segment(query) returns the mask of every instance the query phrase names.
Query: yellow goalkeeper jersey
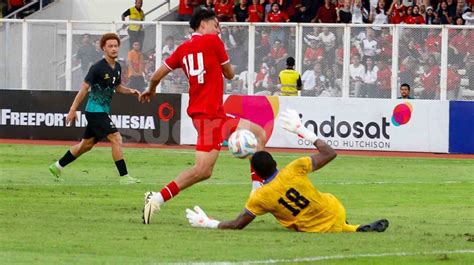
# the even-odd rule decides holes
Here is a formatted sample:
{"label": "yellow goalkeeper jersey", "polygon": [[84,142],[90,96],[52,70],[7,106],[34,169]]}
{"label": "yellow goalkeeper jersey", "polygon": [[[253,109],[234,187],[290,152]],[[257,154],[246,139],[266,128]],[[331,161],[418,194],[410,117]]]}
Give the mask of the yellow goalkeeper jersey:
{"label": "yellow goalkeeper jersey", "polygon": [[332,194],[319,192],[308,178],[308,173],[312,172],[315,165],[314,160],[310,157],[302,157],[292,162],[280,171],[266,181],[265,185],[253,192],[248,200],[246,204],[246,211],[253,216],[258,216],[269,212],[275,217],[282,226],[298,231],[313,232],[334,232],[351,231],[355,229],[351,228],[345,228],[345,210],[341,203]]}

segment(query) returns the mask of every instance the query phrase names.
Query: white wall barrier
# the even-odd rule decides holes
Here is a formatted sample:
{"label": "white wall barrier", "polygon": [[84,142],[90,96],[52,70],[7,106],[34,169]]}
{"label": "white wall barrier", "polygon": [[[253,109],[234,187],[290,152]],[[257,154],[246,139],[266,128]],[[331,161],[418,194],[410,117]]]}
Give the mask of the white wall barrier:
{"label": "white wall barrier", "polygon": [[[335,149],[350,150],[407,151],[447,153],[449,148],[449,101],[432,101],[414,100],[410,101],[396,100],[355,99],[339,98],[278,97],[230,95],[232,96],[225,96],[224,105],[227,112],[250,120],[265,127],[269,138],[267,147],[296,148],[313,148],[312,144],[294,136],[281,128],[277,116],[288,107],[298,111],[306,127],[315,131],[317,135],[325,140]],[[197,135],[190,118],[186,114],[189,96],[184,93],[181,104],[181,133],[180,144],[195,144]]]}

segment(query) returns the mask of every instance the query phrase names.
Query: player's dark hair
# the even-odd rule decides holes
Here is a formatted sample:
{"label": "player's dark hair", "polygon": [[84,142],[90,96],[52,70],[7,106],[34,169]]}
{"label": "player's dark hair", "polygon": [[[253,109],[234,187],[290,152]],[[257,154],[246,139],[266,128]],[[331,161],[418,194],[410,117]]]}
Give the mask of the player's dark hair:
{"label": "player's dark hair", "polygon": [[200,8],[196,8],[189,22],[190,27],[195,31],[198,29],[202,21],[206,21],[208,20],[215,19],[216,18],[216,14],[212,11],[207,9]]}
{"label": "player's dark hair", "polygon": [[102,36],[100,40],[100,46],[102,50],[108,40],[117,40],[118,44],[119,47],[121,42],[118,35],[114,33],[107,33],[103,35]]}
{"label": "player's dark hair", "polygon": [[399,87],[407,87],[410,92],[411,88],[409,84],[405,83],[404,83]]}
{"label": "player's dark hair", "polygon": [[271,154],[265,151],[259,151],[254,154],[251,159],[251,164],[256,173],[263,179],[267,179],[274,174],[277,169],[276,166],[277,166],[276,162],[271,155]]}
{"label": "player's dark hair", "polygon": [[295,66],[295,59],[292,57],[288,57],[286,60],[287,67],[288,66]]}

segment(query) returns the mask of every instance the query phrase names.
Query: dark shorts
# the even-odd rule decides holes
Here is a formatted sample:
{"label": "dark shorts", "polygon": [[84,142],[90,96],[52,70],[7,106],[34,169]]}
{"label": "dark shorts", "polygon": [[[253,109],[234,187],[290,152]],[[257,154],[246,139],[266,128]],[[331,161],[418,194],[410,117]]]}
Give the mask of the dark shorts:
{"label": "dark shorts", "polygon": [[94,138],[95,143],[106,137],[107,135],[119,132],[110,118],[107,113],[101,113],[85,112],[85,115],[88,122],[83,138],[86,139]]}

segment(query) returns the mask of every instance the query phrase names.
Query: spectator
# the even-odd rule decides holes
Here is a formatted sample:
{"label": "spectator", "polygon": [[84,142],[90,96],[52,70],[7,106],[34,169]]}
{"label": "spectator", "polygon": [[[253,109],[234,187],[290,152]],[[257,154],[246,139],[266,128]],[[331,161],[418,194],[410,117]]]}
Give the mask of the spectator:
{"label": "spectator", "polygon": [[425,24],[425,20],[423,16],[419,14],[419,8],[416,4],[415,6],[409,8],[408,10],[410,10],[410,8],[412,8],[412,12],[410,16],[408,13],[407,11],[407,15],[405,19],[405,23],[408,24]]}
{"label": "spectator", "polygon": [[447,7],[448,13],[448,15],[452,18],[456,17],[457,13],[457,2],[454,2],[454,0],[446,0]]}
{"label": "spectator", "polygon": [[[1,2],[0,5],[0,19],[1,19],[6,16],[6,10],[5,3]],[[0,26],[2,25],[1,23]]]}
{"label": "spectator", "polygon": [[412,7],[414,5],[414,1],[417,1],[415,0],[402,0],[401,2],[403,6],[408,7]]}
{"label": "spectator", "polygon": [[103,52],[100,46],[100,39],[97,39],[95,42],[95,50],[94,59],[91,61],[96,62],[102,59],[103,57]]}
{"label": "spectator", "polygon": [[[265,19],[271,11],[272,7],[273,4],[276,3],[280,4],[278,0],[261,0],[260,2],[264,7],[265,15]],[[281,8],[281,5],[280,6]]]}
{"label": "spectator", "polygon": [[233,49],[236,48],[236,42],[234,37],[227,27],[221,27],[221,31],[220,36],[221,39],[224,44],[224,46],[229,55],[231,54]]}
{"label": "spectator", "polygon": [[[150,80],[155,70],[156,55],[155,55],[154,51],[150,51],[149,53],[145,55],[145,65],[144,69],[145,73],[145,78],[148,82]],[[162,55],[163,62],[165,59],[165,57],[168,58],[170,54],[164,53]]]}
{"label": "spectator", "polygon": [[419,75],[418,72],[420,62],[417,58],[409,56],[408,56],[401,62],[399,70],[399,79],[401,83],[407,83],[411,84],[415,82],[416,77]]}
{"label": "spectator", "polygon": [[474,83],[474,51],[473,53],[469,53],[466,57],[464,61],[465,63],[466,77],[471,85],[471,82]]}
{"label": "spectator", "polygon": [[352,24],[362,24],[366,22],[368,22],[368,12],[363,6],[361,0],[354,0],[354,1],[351,8],[352,20]]}
{"label": "spectator", "polygon": [[198,6],[198,0],[179,0],[178,10],[177,15],[177,20],[180,21],[190,21],[192,15],[195,7]]}
{"label": "spectator", "polygon": [[299,73],[295,70],[294,69],[295,63],[295,59],[292,57],[288,57],[286,60],[286,64],[287,68],[279,73],[279,79],[281,86],[280,90],[281,90],[280,96],[296,96],[298,95],[298,91],[301,90],[302,84],[301,77]]}
{"label": "spectator", "polygon": [[460,25],[464,25],[464,19],[463,21],[462,17],[458,16],[460,17],[456,17],[455,19],[455,23],[453,24],[460,26]]}
{"label": "spectator", "polygon": [[269,61],[270,65],[280,65],[283,60],[288,57],[287,51],[286,50],[283,45],[281,41],[277,39],[278,40],[275,40],[274,44],[268,55],[267,61]]}
{"label": "spectator", "polygon": [[340,23],[351,23],[352,21],[352,16],[351,9],[350,0],[345,0],[343,6],[343,7],[336,8],[337,22]]}
{"label": "spectator", "polygon": [[282,10],[286,11],[287,14],[290,19],[295,16],[299,9],[299,8],[303,6],[300,2],[300,0],[283,0],[281,4]]}
{"label": "spectator", "polygon": [[376,97],[376,87],[378,68],[375,64],[373,58],[369,57],[366,57],[366,67],[365,72],[363,78],[363,85],[360,97],[365,97],[372,98]]}
{"label": "spectator", "polygon": [[247,0],[239,0],[240,3],[234,6],[233,14],[234,18],[234,21],[239,22],[243,22],[247,21],[248,17],[249,17],[248,10]]}
{"label": "spectator", "polygon": [[425,23],[430,25],[433,24],[440,24],[440,19],[439,21],[438,13],[433,11],[433,7],[429,6],[426,8]]}
{"label": "spectator", "polygon": [[[366,0],[362,2],[364,3],[363,4],[366,9],[370,11],[369,13],[370,13],[378,7],[378,4],[381,2],[378,0]],[[383,0],[384,2],[386,1],[384,0]]]}
{"label": "spectator", "polygon": [[453,64],[448,67],[447,72],[447,99],[450,100],[454,100],[458,98],[460,90],[460,86],[461,78],[458,72],[459,67],[458,64]]}
{"label": "spectator", "polygon": [[162,54],[168,53],[166,54],[171,54],[176,50],[177,46],[175,43],[174,38],[173,36],[167,36],[165,40],[165,46],[163,46],[162,50]]}
{"label": "spectator", "polygon": [[306,7],[308,14],[311,18],[314,18],[320,6],[322,5],[323,1],[307,0],[301,0],[301,4]]}
{"label": "spectator", "polygon": [[263,68],[263,74],[263,78],[259,77],[261,78],[259,84],[255,86],[261,91],[255,94],[262,95],[271,95],[275,94],[278,86],[278,73],[275,67],[276,66],[271,66],[268,68],[265,64],[265,68]]}
{"label": "spectator", "polygon": [[91,44],[91,39],[90,34],[84,34],[82,40],[82,44],[79,48],[76,54],[76,59],[80,61],[81,65],[81,68],[84,78],[88,72],[91,65],[95,63],[97,58],[96,53],[96,49],[92,43]]}
{"label": "spectator", "polygon": [[248,88],[248,83],[250,79],[251,81],[256,74],[257,73],[249,73],[246,69],[239,74],[239,76],[237,86],[239,89],[241,94],[247,94]]}
{"label": "spectator", "polygon": [[465,21],[465,25],[474,25],[474,13],[471,8],[467,8],[462,15],[463,20]]}
{"label": "spectator", "polygon": [[428,29],[428,34],[425,39],[425,45],[427,52],[431,54],[435,54],[438,57],[441,52],[441,30],[432,28]]}
{"label": "spectator", "polygon": [[390,28],[385,28],[385,26],[382,30],[381,34],[378,38],[377,41],[381,51],[380,52],[378,56],[380,59],[385,60],[390,60],[388,59],[392,57],[392,41],[393,37],[390,31]]}
{"label": "spectator", "polygon": [[411,89],[409,85],[405,83],[401,85],[399,90],[400,96],[399,95],[398,99],[414,99],[410,94]]}
{"label": "spectator", "polygon": [[453,20],[454,19],[450,16],[447,3],[444,1],[442,1],[438,9],[438,15],[440,19],[440,24],[452,24]]}
{"label": "spectator", "polygon": [[336,38],[335,34],[333,32],[329,31],[329,29],[328,27],[324,27],[323,26],[322,31],[318,36],[319,39],[323,44],[326,52],[333,50],[335,46]]}
{"label": "spectator", "polygon": [[363,39],[361,43],[361,47],[363,56],[367,56],[371,57],[375,56],[381,52],[381,51],[377,46],[378,42],[375,39],[375,31],[371,28],[367,28],[366,31],[366,38]]}
{"label": "spectator", "polygon": [[377,63],[378,70],[377,75],[377,98],[390,98],[391,96],[391,81],[392,75],[391,70],[386,63],[382,60],[378,60]]}
{"label": "spectator", "polygon": [[319,41],[319,35],[321,32],[321,27],[312,27],[312,29],[313,31],[306,34],[305,35],[303,38],[305,44],[310,45],[313,40],[315,40]]}
{"label": "spectator", "polygon": [[251,4],[248,8],[248,12],[249,16],[248,17],[247,22],[261,22],[263,21],[265,12],[263,6],[259,4],[259,0],[252,0],[252,6]]}
{"label": "spectator", "polygon": [[[129,24],[127,31],[129,36],[129,46],[131,50],[134,42],[139,42],[141,48],[142,47],[144,38],[144,34],[143,25],[139,24]],[[142,0],[135,0],[135,6],[128,9],[123,13],[121,17],[124,22],[126,17],[129,17],[129,21],[144,21],[145,17],[144,11],[141,9],[142,5]],[[124,23],[123,28],[127,27]]]}
{"label": "spectator", "polygon": [[214,11],[215,3],[215,1],[213,0],[203,0],[198,2],[205,2],[201,5],[200,6],[201,8],[206,9],[210,11]]}
{"label": "spectator", "polygon": [[352,64],[350,64],[349,69],[351,89],[353,90],[355,98],[360,96],[361,88],[363,83],[363,79],[365,72],[365,67],[360,62],[360,57],[359,55],[355,55],[353,56],[352,57]]}
{"label": "spectator", "polygon": [[401,47],[399,48],[407,53],[401,58],[405,58],[411,56],[409,57],[414,58],[420,61],[422,61],[421,49],[420,44],[419,44],[412,38],[411,38],[407,45]]}
{"label": "spectator", "polygon": [[[280,23],[289,22],[289,19],[286,13],[280,10],[280,5],[276,2],[271,5],[271,12],[267,14],[266,20],[267,22],[274,23]],[[286,43],[286,38],[285,33],[283,28],[279,26],[274,26],[271,28],[270,37],[270,42],[273,43],[277,39],[281,41],[282,43]]]}
{"label": "spectator", "polygon": [[406,21],[409,16],[412,16],[413,12],[413,6],[411,5],[409,6],[403,6],[404,11],[405,9],[405,14],[403,22],[406,24]]}
{"label": "spectator", "polygon": [[[341,78],[337,78],[332,68],[328,67],[325,72],[325,79],[324,86],[326,91],[328,91],[331,97],[338,97],[342,94],[340,94],[340,89],[342,82]],[[320,95],[323,96],[323,93]]]}
{"label": "spectator", "polygon": [[384,24],[388,24],[388,17],[384,10],[385,6],[385,2],[383,1],[379,1],[377,6],[374,10],[373,12],[370,12],[369,19],[369,21],[376,25]]}
{"label": "spectator", "polygon": [[[175,76],[175,72],[171,72],[163,78],[161,84],[161,91],[164,93],[173,93],[172,88]],[[147,65],[146,68],[146,70],[147,74],[151,74],[151,76],[152,76],[155,70],[155,63]],[[170,54],[166,53],[163,53],[162,56],[162,60],[165,61],[168,57],[169,59]]]}
{"label": "spectator", "polygon": [[233,13],[233,4],[232,4],[227,0],[220,0],[215,3],[214,11],[215,11],[217,17],[220,22],[226,22],[233,21],[234,14]]}
{"label": "spectator", "polygon": [[21,8],[25,5],[25,0],[7,0],[7,15],[12,13]]}
{"label": "spectator", "polygon": [[326,91],[325,93],[326,88],[325,85],[327,80],[323,73],[321,63],[317,62],[314,65],[312,70],[306,70],[303,74],[302,78],[303,88],[301,94],[303,96],[313,96],[311,97],[318,96],[331,96],[330,92]]}
{"label": "spectator", "polygon": [[397,0],[393,1],[388,11],[387,12],[389,16],[389,22],[392,24],[399,24],[404,20],[403,5],[402,5],[400,0]]}
{"label": "spectator", "polygon": [[306,6],[302,5],[298,7],[296,13],[292,16],[290,20],[291,22],[295,22],[302,23],[311,22],[312,17],[310,16],[309,15]]}
{"label": "spectator", "polygon": [[133,43],[132,48],[128,53],[127,60],[128,69],[129,87],[136,89],[140,91],[143,91],[146,85],[144,79],[144,75],[146,75],[145,71],[145,67],[144,56],[140,48],[140,43],[137,41]]}
{"label": "spectator", "polygon": [[427,63],[423,65],[423,73],[420,78],[420,82],[424,89],[422,92],[421,97],[423,99],[434,99],[439,98],[440,90],[440,69],[435,58],[432,54],[429,58]]}
{"label": "spectator", "polygon": [[[266,63],[262,63],[258,72],[255,77],[254,86],[255,94],[258,94],[263,91],[266,90],[264,86],[263,85],[266,78],[268,78],[269,67],[268,66]],[[272,93],[268,94],[271,95],[271,94]]]}
{"label": "spectator", "polygon": [[306,50],[303,57],[303,63],[306,67],[314,64],[317,60],[321,60],[323,58],[324,54],[324,49],[322,46],[321,42],[314,40],[313,40],[310,45]]}
{"label": "spectator", "polygon": [[331,3],[331,0],[324,0],[324,5],[320,7],[319,8],[316,15],[312,20],[311,22],[326,23],[336,23],[337,19],[335,5]]}
{"label": "spectator", "polygon": [[472,46],[472,38],[470,42],[470,38],[469,34],[470,30],[466,29],[462,29],[462,30],[457,31],[455,36],[449,38],[448,55],[449,63],[453,63],[462,62],[464,59],[469,50],[470,46]]}
{"label": "spectator", "polygon": [[256,38],[256,45],[255,50],[256,60],[257,62],[261,61],[267,57],[272,47],[269,41],[269,37],[268,30],[266,27],[262,27],[260,31],[256,30],[257,35]]}
{"label": "spectator", "polygon": [[[235,42],[235,46],[233,47],[229,56],[232,60],[233,67],[235,72],[239,73],[246,70],[248,67],[248,34],[247,27],[237,26],[233,26],[230,31],[232,35]],[[268,55],[268,50],[267,53]]]}
{"label": "spectator", "polygon": [[419,14],[423,16],[423,18],[425,18],[426,12],[426,6],[422,3],[421,3],[418,5],[419,9]]}

